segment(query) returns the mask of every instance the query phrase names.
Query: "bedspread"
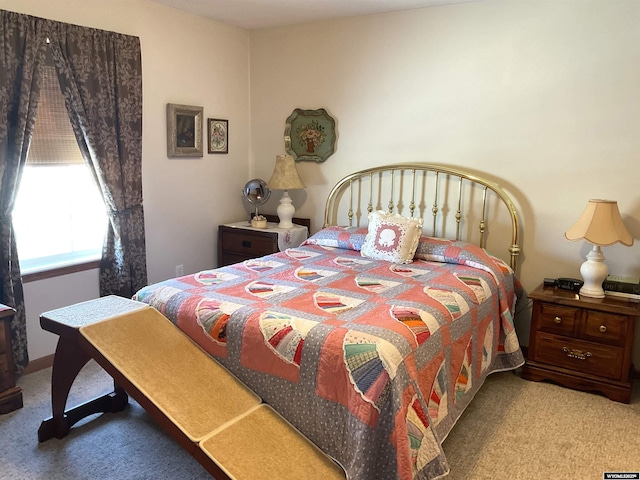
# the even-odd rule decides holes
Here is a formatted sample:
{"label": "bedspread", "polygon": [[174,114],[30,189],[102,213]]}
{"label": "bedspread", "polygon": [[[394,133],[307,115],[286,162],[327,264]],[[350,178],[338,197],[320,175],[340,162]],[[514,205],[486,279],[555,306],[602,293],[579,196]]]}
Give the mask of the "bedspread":
{"label": "bedspread", "polygon": [[518,367],[523,361],[512,319],[518,283],[507,266],[477,247],[459,242],[431,239],[423,259],[404,266],[362,257],[357,250],[319,245],[305,245],[269,256],[218,269],[205,271],[145,287],[133,297],[158,309],[321,448],[343,465],[350,479],[432,479],[450,471],[441,444],[489,373]]}

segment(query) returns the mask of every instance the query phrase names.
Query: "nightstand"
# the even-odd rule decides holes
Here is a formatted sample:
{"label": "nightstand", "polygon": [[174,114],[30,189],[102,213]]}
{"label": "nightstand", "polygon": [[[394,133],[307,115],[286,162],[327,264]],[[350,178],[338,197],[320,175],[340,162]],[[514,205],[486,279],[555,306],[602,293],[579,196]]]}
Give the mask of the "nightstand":
{"label": "nightstand", "polygon": [[550,380],[567,387],[585,391],[599,391],[612,400],[626,403],[630,402],[633,377],[632,354],[635,322],[640,313],[640,304],[618,297],[606,297],[602,299],[589,298],[570,291],[540,286],[528,296],[533,300],[528,356],[522,374],[522,378],[535,381]]}
{"label": "nightstand", "polygon": [[220,225],[218,229],[218,266],[220,267],[275,253],[285,249],[299,246],[308,236],[310,219],[293,219],[295,226],[291,229],[278,229],[278,223],[272,221],[273,217],[266,216],[269,221],[266,228],[259,229],[251,227],[250,223],[246,221],[230,224]]}
{"label": "nightstand", "polygon": [[0,303],[0,414],[5,414],[23,407],[23,399],[21,387],[16,386],[12,348],[10,324],[15,314],[15,310]]}

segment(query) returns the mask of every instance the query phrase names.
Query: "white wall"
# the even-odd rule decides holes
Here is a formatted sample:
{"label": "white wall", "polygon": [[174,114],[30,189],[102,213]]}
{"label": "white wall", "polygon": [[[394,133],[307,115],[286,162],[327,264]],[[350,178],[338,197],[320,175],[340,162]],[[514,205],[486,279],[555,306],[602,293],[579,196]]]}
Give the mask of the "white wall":
{"label": "white wall", "polygon": [[[56,20],[138,36],[141,42],[143,74],[143,192],[146,226],[148,278],[151,283],[175,276],[175,266],[182,264],[186,274],[216,266],[217,224],[236,220],[246,213],[240,201],[242,187],[248,178],[249,162],[249,36],[247,31],[185,13],[145,0],[70,0],[51,2],[36,0],[0,0],[0,8]],[[166,153],[166,103],[204,106],[204,117],[229,119],[230,147],[228,155],[210,155],[205,152],[202,159],[168,159]],[[54,353],[56,337],[39,329],[39,315],[44,311],[98,297],[98,275],[96,270],[25,284],[25,296],[28,325],[29,354],[32,360]]]}
{"label": "white wall", "polygon": [[[589,198],[616,198],[629,231],[640,241],[640,198],[636,192],[636,166],[640,151],[640,29],[640,2],[633,0],[492,0],[248,32],[141,0],[69,0],[45,3],[39,0],[0,0],[0,8],[141,36],[144,90],[143,177],[150,282],[172,277],[176,265],[183,264],[186,273],[214,266],[217,224],[238,219],[244,212],[237,199],[242,185],[253,176],[269,179],[277,154],[284,153],[283,124],[294,108],[326,108],[337,120],[338,137],[337,152],[321,165],[307,162],[297,165],[308,189],[292,193],[299,215],[312,217],[314,231],[321,225],[325,198],[331,186],[342,176],[357,169],[389,163],[423,161],[454,165],[484,172],[507,188],[519,208],[523,226],[521,277],[527,291],[533,290],[545,277],[576,276],[589,246],[564,240],[562,234],[579,216]],[[230,118],[230,155],[208,155],[198,160],[167,160],[165,150],[165,106],[167,102],[204,105],[206,117]],[[53,352],[53,343],[39,341],[37,318],[42,311],[98,295],[96,273],[93,293],[80,274],[26,285],[26,293],[32,359]],[[632,247],[614,246],[604,248],[611,273],[640,275],[640,243]],[[526,344],[528,311],[518,318],[518,331]],[[640,366],[640,349],[637,341],[635,363]],[[79,283],[84,294],[72,293]]]}
{"label": "white wall", "polygon": [[[338,133],[337,152],[321,165],[306,161],[298,164],[308,197],[297,201],[297,216],[311,216],[317,229],[321,224],[325,198],[332,184],[353,170],[389,163],[423,161],[471,168],[484,173],[507,188],[520,211],[523,228],[521,279],[528,292],[539,286],[544,277],[579,276],[579,267],[590,247],[584,242],[567,242],[562,235],[578,218],[590,198],[616,199],[631,235],[640,240],[640,200],[637,175],[640,152],[640,3],[636,0],[488,0],[470,3],[251,32],[251,150],[257,176],[268,179],[277,154],[284,151],[283,135],[285,120],[295,108],[328,110],[336,119]],[[603,248],[612,274],[640,275],[640,241],[631,248],[619,245]],[[527,343],[529,312],[525,311],[516,321],[522,342]],[[640,343],[636,335],[635,365],[640,365]]]}

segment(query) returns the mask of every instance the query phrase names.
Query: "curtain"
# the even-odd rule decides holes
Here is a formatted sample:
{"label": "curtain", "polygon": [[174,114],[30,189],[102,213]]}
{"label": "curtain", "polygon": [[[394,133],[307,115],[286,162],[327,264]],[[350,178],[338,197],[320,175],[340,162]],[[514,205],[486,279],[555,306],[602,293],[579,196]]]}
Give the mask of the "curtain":
{"label": "curtain", "polygon": [[109,224],[100,267],[100,292],[102,296],[111,294],[130,297],[147,283],[146,257],[141,168],[142,160],[142,83],[141,56],[139,38],[111,32],[55,22],[50,36],[53,56],[74,131],[85,160],[99,185],[108,211]]}
{"label": "curtain", "polygon": [[101,190],[110,219],[100,267],[100,292],[102,296],[112,294],[128,297],[147,284],[145,239],[141,173],[142,101],[141,58],[139,38],[57,22],[21,14],[0,10],[0,302],[16,309],[11,331],[14,362],[19,375],[28,363],[24,300],[19,263],[11,216],[22,171],[25,164],[34,127],[40,88],[40,73],[49,41],[74,132],[84,158]]}
{"label": "curtain", "polygon": [[11,338],[13,358],[17,375],[21,374],[28,363],[25,308],[21,274],[11,216],[20,180],[22,170],[25,164],[34,127],[40,88],[39,70],[45,55],[47,22],[37,18],[0,10],[0,116],[0,211],[0,302],[16,309],[16,314],[11,324]]}

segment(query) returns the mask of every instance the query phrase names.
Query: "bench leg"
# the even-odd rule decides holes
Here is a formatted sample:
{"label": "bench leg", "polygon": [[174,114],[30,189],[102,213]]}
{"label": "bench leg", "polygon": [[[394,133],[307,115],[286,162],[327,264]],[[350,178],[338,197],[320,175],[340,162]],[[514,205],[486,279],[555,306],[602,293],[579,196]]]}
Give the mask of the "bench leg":
{"label": "bench leg", "polygon": [[59,439],[66,436],[73,425],[83,418],[96,413],[121,411],[128,404],[128,397],[124,389],[114,382],[114,391],[65,411],[66,404],[70,390],[78,374],[91,358],[78,344],[77,339],[78,332],[76,331],[71,334],[60,336],[55,353],[52,374],[51,396],[52,402],[52,416],[44,420],[41,424],[38,431],[38,441],[42,442],[54,437]]}

